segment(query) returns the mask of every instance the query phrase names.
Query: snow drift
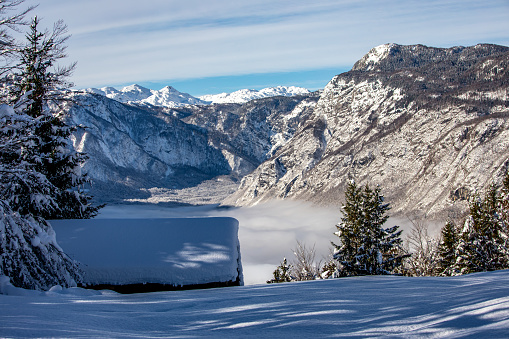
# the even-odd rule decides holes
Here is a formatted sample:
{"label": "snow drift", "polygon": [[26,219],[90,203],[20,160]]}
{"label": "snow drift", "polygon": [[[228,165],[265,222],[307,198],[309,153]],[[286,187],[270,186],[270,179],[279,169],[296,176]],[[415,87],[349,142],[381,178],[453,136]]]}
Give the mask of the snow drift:
{"label": "snow drift", "polygon": [[83,285],[94,288],[107,288],[122,292],[137,292],[159,290],[168,290],[186,288],[242,285],[243,281],[238,234],[238,220],[231,218],[160,218],[158,219],[110,219],[76,220],[56,220],[50,221],[58,236],[58,242],[67,254],[82,264],[83,276]]}
{"label": "snow drift", "polygon": [[267,285],[248,286],[220,289],[163,292],[131,295],[123,295],[107,291],[93,291],[74,288],[44,292],[29,291],[31,295],[0,295],[0,336],[12,338],[44,337],[59,338],[92,337],[117,338],[336,338],[507,338],[509,331],[509,270],[453,277],[417,277],[371,276]]}

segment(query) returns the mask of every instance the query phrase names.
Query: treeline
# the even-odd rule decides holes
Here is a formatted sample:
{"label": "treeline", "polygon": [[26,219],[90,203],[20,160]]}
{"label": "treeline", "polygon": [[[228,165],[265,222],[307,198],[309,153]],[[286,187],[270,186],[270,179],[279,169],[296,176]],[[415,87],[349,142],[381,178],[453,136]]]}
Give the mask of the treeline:
{"label": "treeline", "polygon": [[476,194],[470,197],[468,216],[458,224],[448,221],[442,228],[437,238],[429,235],[428,227],[422,219],[409,219],[413,226],[404,240],[398,226],[387,228],[382,227],[388,219],[389,204],[385,203],[379,186],[373,189],[368,186],[360,187],[354,181],[350,182],[345,192],[345,202],[342,206],[342,221],[336,226],[338,241],[332,243],[332,250],[330,256],[320,261],[315,260],[315,247],[309,248],[299,242],[294,252],[295,258],[291,263],[285,258],[273,273],[273,278],[268,283],[334,278],[365,275],[450,276],[509,268],[509,171],[505,176],[501,186],[491,184],[483,196]]}

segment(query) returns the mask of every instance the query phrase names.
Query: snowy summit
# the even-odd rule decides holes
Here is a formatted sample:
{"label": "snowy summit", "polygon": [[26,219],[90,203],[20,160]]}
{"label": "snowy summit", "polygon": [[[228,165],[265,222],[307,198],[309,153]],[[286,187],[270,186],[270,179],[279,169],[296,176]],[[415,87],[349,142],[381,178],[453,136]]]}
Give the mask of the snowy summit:
{"label": "snowy summit", "polygon": [[172,108],[187,105],[198,105],[209,104],[188,94],[180,92],[171,86],[167,86],[159,90],[154,90],[148,89],[136,84],[134,84],[118,90],[112,87],[106,87],[99,89],[93,88],[89,88],[84,91],[95,94],[103,95],[111,99],[124,103],[150,104],[150,105],[166,107]]}
{"label": "snowy summit", "polygon": [[266,88],[260,90],[244,89],[239,90],[231,93],[224,93],[213,95],[206,95],[198,97],[202,100],[207,101],[213,103],[244,103],[256,99],[260,99],[269,97],[280,96],[291,96],[307,94],[311,92],[304,88],[292,86],[279,86]]}
{"label": "snowy summit", "polygon": [[247,89],[243,89],[230,93],[225,93],[201,96],[197,98],[187,93],[181,92],[170,86],[166,86],[160,90],[153,90],[134,84],[118,90],[112,87],[104,87],[100,89],[92,88],[85,89],[85,92],[102,95],[114,100],[124,103],[147,104],[171,108],[179,107],[187,105],[204,105],[218,103],[244,103],[256,99],[278,96],[291,96],[308,94],[311,92],[304,88],[292,86],[279,86],[266,88],[259,90]]}

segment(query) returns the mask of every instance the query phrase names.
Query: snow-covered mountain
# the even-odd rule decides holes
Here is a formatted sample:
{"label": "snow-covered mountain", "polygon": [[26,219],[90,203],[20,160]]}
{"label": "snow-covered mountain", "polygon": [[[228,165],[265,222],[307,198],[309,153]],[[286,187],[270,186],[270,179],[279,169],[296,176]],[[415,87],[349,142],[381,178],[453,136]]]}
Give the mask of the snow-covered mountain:
{"label": "snow-covered mountain", "polygon": [[72,122],[83,127],[75,131],[73,141],[75,149],[88,154],[89,160],[84,164],[84,169],[94,181],[94,194],[106,200],[139,197],[147,194],[139,190],[154,187],[182,188],[196,185],[204,180],[231,172],[228,163],[220,151],[209,145],[206,130],[183,122],[181,120],[159,110],[123,104],[104,96],[81,92],[71,92],[72,99],[65,108]]}
{"label": "snow-covered mountain", "polygon": [[200,96],[199,99],[212,103],[245,103],[252,100],[270,97],[281,96],[289,97],[299,95],[305,95],[310,93],[310,91],[302,87],[288,86],[279,86],[275,87],[270,87],[259,90],[243,89],[230,93],[224,93],[212,95],[208,95]]}
{"label": "snow-covered mountain", "polygon": [[281,86],[266,88],[259,90],[243,89],[230,93],[224,93],[213,95],[207,95],[196,98],[189,94],[180,92],[171,86],[167,86],[159,90],[153,90],[134,84],[118,90],[112,87],[105,87],[100,89],[92,88],[85,89],[84,91],[89,93],[103,95],[111,99],[124,103],[143,105],[147,104],[169,108],[175,108],[190,105],[206,105],[216,103],[245,103],[252,100],[278,96],[284,96],[289,97],[299,95],[306,95],[311,92],[304,88],[292,86]]}
{"label": "snow-covered mountain", "polygon": [[[439,218],[455,217],[466,209],[466,197],[475,192],[480,191],[492,181],[498,182],[509,165],[509,47],[493,45],[479,45],[470,47],[434,48],[420,45],[406,46],[388,44],[374,48],[356,63],[351,71],[335,76],[322,92],[310,93],[292,97],[276,96],[239,103],[217,103],[213,105],[190,105],[170,108],[164,107],[153,93],[137,86],[121,91],[102,89],[102,99],[89,93],[79,94],[87,105],[93,106],[85,115],[82,108],[72,108],[71,115],[80,117],[76,121],[90,127],[88,139],[77,136],[76,144],[78,148],[97,138],[104,141],[88,148],[92,162],[101,162],[89,167],[99,180],[118,182],[122,177],[136,178],[136,188],[167,187],[164,180],[147,187],[147,179],[156,177],[152,173],[166,173],[167,164],[180,164],[209,175],[220,173],[242,178],[240,189],[223,202],[230,205],[251,205],[271,199],[297,199],[310,201],[323,205],[341,205],[345,183],[352,178],[363,184],[381,185],[394,214],[418,213]],[[154,172],[149,167],[158,165],[164,153],[179,154],[179,161],[162,161],[161,169]],[[108,99],[108,95],[129,102],[141,102],[153,98],[154,105],[123,105]],[[128,168],[143,169],[130,177],[124,170]],[[98,116],[102,116],[113,126],[105,128]],[[132,146],[132,150],[123,147],[117,138]],[[179,177],[181,185],[193,176]],[[158,122],[155,135],[152,122],[155,118]],[[139,137],[132,131],[145,130]],[[203,171],[203,166],[217,169]],[[173,124],[179,128],[168,127],[164,124]],[[280,88],[270,93],[282,93]]]}
{"label": "snow-covered mountain", "polygon": [[168,107],[173,108],[188,105],[201,105],[209,103],[194,97],[189,94],[180,92],[171,86],[167,86],[159,90],[153,90],[134,84],[118,90],[112,87],[105,87],[100,89],[90,88],[85,90],[85,92],[103,95],[111,99],[124,103],[148,104],[156,106]]}
{"label": "snow-covered mountain", "polygon": [[271,157],[243,179],[239,190],[224,202],[228,205],[252,205],[268,199],[301,199],[323,204],[337,205],[342,201],[345,184],[353,178],[360,184],[380,184],[395,213],[408,214],[414,213],[425,214],[429,217],[454,217],[466,209],[466,198],[472,193],[480,191],[493,181],[498,182],[509,166],[509,48],[495,45],[479,45],[471,47],[433,48],[420,45],[404,46],[390,44],[377,47],[356,63],[351,71],[335,76],[324,90],[312,115],[300,124],[294,136]]}

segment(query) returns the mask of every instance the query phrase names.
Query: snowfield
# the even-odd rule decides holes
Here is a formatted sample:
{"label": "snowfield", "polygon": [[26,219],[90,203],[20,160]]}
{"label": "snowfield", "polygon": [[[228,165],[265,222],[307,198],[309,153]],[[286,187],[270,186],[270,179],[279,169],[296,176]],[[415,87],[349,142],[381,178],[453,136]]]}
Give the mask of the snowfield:
{"label": "snowfield", "polygon": [[52,220],[51,224],[57,235],[59,244],[71,258],[81,263],[83,273],[83,284],[88,285],[103,285],[160,284],[170,286],[180,286],[217,283],[230,283],[242,284],[242,269],[238,236],[238,221],[232,218],[212,218],[153,218],[131,219],[96,219]]}
{"label": "snowfield", "polygon": [[381,337],[508,338],[509,332],[509,271],[505,270],[454,277],[428,277],[416,278],[389,276],[360,277],[269,285],[260,285],[203,290],[179,291],[124,295],[108,291],[94,291],[78,289],[55,289],[45,293],[21,290],[0,282],[0,289],[17,295],[0,295],[0,337],[60,337],[187,338],[209,337],[228,338],[256,337],[269,338],[352,337]]}

